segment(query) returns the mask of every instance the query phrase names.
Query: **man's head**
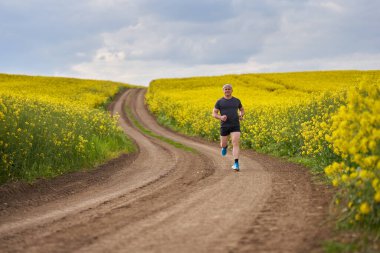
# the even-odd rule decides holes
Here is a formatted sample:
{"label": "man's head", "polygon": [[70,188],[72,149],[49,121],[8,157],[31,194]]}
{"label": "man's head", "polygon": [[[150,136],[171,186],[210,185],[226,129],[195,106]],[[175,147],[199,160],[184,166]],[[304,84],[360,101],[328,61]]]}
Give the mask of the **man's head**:
{"label": "man's head", "polygon": [[223,87],[223,92],[225,89],[229,89],[232,90],[232,85],[230,84],[225,84]]}
{"label": "man's head", "polygon": [[231,98],[232,90],[233,92],[232,86],[231,84],[226,84],[223,86],[223,90],[225,97],[229,98],[230,96]]}

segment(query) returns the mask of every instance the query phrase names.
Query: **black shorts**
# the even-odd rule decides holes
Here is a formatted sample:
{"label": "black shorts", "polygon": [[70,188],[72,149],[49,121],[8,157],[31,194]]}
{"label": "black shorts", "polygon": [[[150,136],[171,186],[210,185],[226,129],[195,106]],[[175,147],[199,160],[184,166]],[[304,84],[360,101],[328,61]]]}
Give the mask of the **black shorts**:
{"label": "black shorts", "polygon": [[227,127],[221,127],[220,130],[220,135],[222,136],[226,136],[230,135],[231,132],[240,132],[240,126],[231,126]]}

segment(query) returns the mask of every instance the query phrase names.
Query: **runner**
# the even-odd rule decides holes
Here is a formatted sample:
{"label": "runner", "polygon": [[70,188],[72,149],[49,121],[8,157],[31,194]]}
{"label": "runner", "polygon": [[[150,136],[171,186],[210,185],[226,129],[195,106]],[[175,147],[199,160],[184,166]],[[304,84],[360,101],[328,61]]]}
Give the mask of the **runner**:
{"label": "runner", "polygon": [[[221,151],[222,156],[226,156],[227,152],[228,137],[231,135],[232,144],[233,148],[232,151],[234,162],[232,169],[236,171],[240,171],[239,162],[239,155],[240,147],[239,149],[240,131],[240,120],[242,120],[244,115],[244,110],[242,105],[239,99],[232,96],[233,89],[231,84],[225,84],[223,87],[224,96],[217,101],[213,110],[212,116],[217,119],[221,121],[220,135],[221,135],[220,139]],[[238,110],[241,112],[238,114]]]}

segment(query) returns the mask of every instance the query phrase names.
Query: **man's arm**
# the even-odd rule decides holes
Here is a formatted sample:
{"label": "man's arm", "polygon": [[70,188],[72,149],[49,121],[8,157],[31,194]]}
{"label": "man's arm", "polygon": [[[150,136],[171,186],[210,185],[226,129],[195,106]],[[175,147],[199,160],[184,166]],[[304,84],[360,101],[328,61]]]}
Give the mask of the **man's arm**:
{"label": "man's arm", "polygon": [[219,110],[215,108],[214,107],[212,114],[213,117],[217,119],[220,119]]}
{"label": "man's arm", "polygon": [[240,108],[239,109],[240,112],[239,119],[242,120],[245,113],[244,108],[242,107]]}
{"label": "man's arm", "polygon": [[214,107],[212,114],[213,117],[220,120],[225,121],[227,120],[227,116],[225,115],[219,115],[219,110],[215,108]]}

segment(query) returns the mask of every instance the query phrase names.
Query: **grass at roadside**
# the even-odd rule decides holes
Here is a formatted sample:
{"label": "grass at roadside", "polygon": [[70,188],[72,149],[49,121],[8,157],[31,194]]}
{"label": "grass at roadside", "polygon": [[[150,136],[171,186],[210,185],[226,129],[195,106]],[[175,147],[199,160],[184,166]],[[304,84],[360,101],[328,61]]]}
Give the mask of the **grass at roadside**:
{"label": "grass at roadside", "polygon": [[177,148],[182,149],[189,152],[195,153],[197,152],[196,150],[181,143],[175,141],[166,137],[162,136],[159,135],[147,129],[143,126],[140,123],[134,116],[130,108],[126,106],[125,108],[124,108],[127,115],[127,116],[138,129],[145,134],[152,137],[156,138],[169,144]]}
{"label": "grass at roadside", "polygon": [[334,241],[326,241],[323,246],[325,252],[328,253],[347,253],[356,252],[359,250],[358,246],[352,243],[342,243]]}
{"label": "grass at roadside", "polygon": [[323,244],[323,248],[326,253],[376,253],[380,252],[380,238],[372,231],[365,230],[357,228],[352,230],[343,229],[337,232],[339,233]]}

